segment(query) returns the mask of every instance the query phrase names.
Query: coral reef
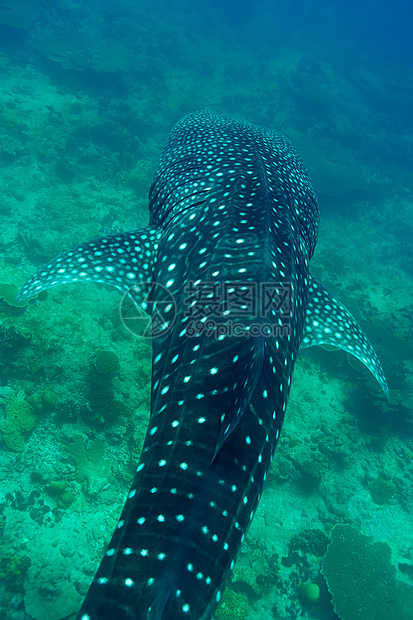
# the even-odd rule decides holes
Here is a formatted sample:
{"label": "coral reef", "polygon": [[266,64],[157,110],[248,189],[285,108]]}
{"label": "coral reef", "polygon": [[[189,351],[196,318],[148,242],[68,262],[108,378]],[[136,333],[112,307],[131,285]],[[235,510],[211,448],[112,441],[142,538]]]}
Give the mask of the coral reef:
{"label": "coral reef", "polygon": [[61,480],[57,480],[50,483],[45,489],[46,493],[56,501],[56,505],[60,508],[67,508],[72,505],[76,498],[76,494],[69,490],[67,490],[65,481]]}
{"label": "coral reef", "polygon": [[372,543],[370,539],[349,525],[338,524],[332,529],[330,542],[323,564],[322,571],[327,583],[335,610],[342,620],[388,620],[393,617],[402,620],[410,620],[413,616],[413,590],[397,579],[395,566],[391,564],[391,549],[386,543]]}
{"label": "coral reef", "polygon": [[215,613],[216,620],[245,620],[248,616],[251,610],[247,598],[244,594],[235,592],[231,589],[227,588],[224,593],[220,605]]}
{"label": "coral reef", "polygon": [[93,365],[97,372],[102,375],[106,375],[112,377],[118,373],[120,369],[120,364],[118,355],[112,351],[106,350],[100,350],[96,355],[93,360]]}
{"label": "coral reef", "polygon": [[14,396],[10,396],[5,399],[5,419],[0,428],[4,442],[9,449],[18,452],[23,452],[25,439],[37,424],[37,419],[34,413],[34,409],[27,401],[18,399]]}
{"label": "coral reef", "polygon": [[310,458],[303,461],[299,465],[301,475],[300,482],[302,490],[306,493],[312,493],[317,489],[326,473],[330,470],[332,465],[328,458],[317,451],[313,451]]}
{"label": "coral reef", "polygon": [[73,422],[77,420],[79,416],[83,414],[87,417],[91,410],[84,404],[70,397],[70,399],[57,403],[56,410],[56,417],[60,423],[68,422]]}
{"label": "coral reef", "polygon": [[[73,433],[68,439],[68,444],[65,449],[69,461],[75,465],[77,474],[77,478],[90,498],[94,499],[98,492],[100,487],[106,483],[110,469],[110,461],[105,458],[105,445],[103,441],[98,438],[85,444],[85,437],[79,433]],[[69,497],[63,497],[62,493],[62,500],[66,501]]]}
{"label": "coral reef", "polygon": [[59,521],[59,516],[57,508],[53,509],[45,502],[39,489],[35,489],[28,494],[22,493],[19,489],[5,494],[5,499],[8,505],[12,508],[23,513],[27,513],[30,517],[32,521],[40,525],[49,524]]}
{"label": "coral reef", "polygon": [[49,389],[46,389],[41,391],[37,391],[27,397],[27,401],[33,408],[36,414],[41,414],[51,410],[55,408],[57,403],[57,396],[53,390]]}
{"label": "coral reef", "polygon": [[129,415],[129,411],[125,404],[114,397],[110,390],[104,390],[102,389],[95,392],[90,392],[89,403],[90,408],[86,417],[87,421],[93,426],[100,426],[105,423],[114,423]]}
{"label": "coral reef", "polygon": [[28,569],[31,564],[30,558],[24,555],[20,555],[16,552],[8,548],[4,545],[0,545],[0,583],[4,584],[10,592],[18,592],[22,587]]}
{"label": "coral reef", "polygon": [[[296,367],[288,413],[264,495],[235,568],[236,583],[223,596],[221,618],[250,616],[244,593],[258,618],[336,618],[332,610],[322,608],[327,586],[318,573],[327,544],[325,533],[339,520],[360,525],[377,540],[389,541],[406,584],[413,579],[411,541],[413,506],[412,466],[413,356],[411,105],[413,85],[410,68],[387,54],[385,63],[375,61],[369,37],[352,37],[351,22],[360,32],[369,21],[365,17],[336,21],[337,12],[318,3],[306,3],[301,15],[294,3],[265,2],[254,14],[254,3],[216,3],[211,13],[209,3],[177,3],[2,0],[0,7],[1,38],[0,155],[3,184],[0,208],[3,223],[0,242],[0,425],[6,426],[3,403],[8,395],[22,393],[38,421],[25,451],[29,431],[11,424],[18,451],[6,448],[4,428],[0,428],[2,490],[0,532],[6,549],[28,554],[32,561],[23,587],[10,599],[0,591],[0,619],[21,620],[21,615],[53,620],[75,612],[88,587],[104,539],[108,539],[140,453],[146,430],[151,378],[151,344],[120,327],[117,295],[101,286],[73,285],[42,293],[25,308],[15,307],[16,287],[58,252],[83,240],[146,225],[148,194],[159,150],[173,124],[181,115],[203,106],[281,131],[292,139],[309,168],[318,191],[323,228],[311,272],[357,312],[382,360],[392,391],[389,407],[350,357],[310,349],[302,353]],[[300,605],[297,587],[310,581],[321,588],[317,606]],[[121,371],[99,371],[99,349],[108,349],[121,356]],[[146,335],[147,319],[133,322],[135,306],[121,305],[125,325],[138,323],[136,334]],[[357,600],[360,586],[344,576],[341,587]],[[395,49],[400,41],[391,42],[391,28],[385,28],[389,37],[372,36]],[[66,565],[62,549],[69,549],[74,559]],[[237,21],[248,6],[252,20]],[[277,18],[267,19],[279,4]],[[314,32],[323,33],[314,46]]]}
{"label": "coral reef", "polygon": [[93,359],[88,377],[87,389],[88,391],[88,407],[84,412],[86,421],[93,426],[101,426],[107,422],[111,423],[118,421],[127,416],[129,412],[127,407],[119,400],[115,396],[114,380],[120,369],[120,363],[118,355],[115,352],[107,350],[100,350]]}
{"label": "coral reef", "polygon": [[27,331],[18,331],[12,326],[8,326],[2,322],[0,325],[0,348],[8,352],[16,351],[19,347],[29,341],[30,335]]}
{"label": "coral reef", "polygon": [[7,308],[24,308],[30,303],[28,299],[22,302],[16,302],[15,300],[17,295],[19,291],[19,286],[18,288],[15,284],[11,284],[2,282],[0,284],[0,297],[5,303]]}
{"label": "coral reef", "polygon": [[290,552],[299,551],[306,553],[310,553],[321,558],[326,552],[329,540],[325,534],[320,529],[306,529],[296,535],[292,538],[289,546]]}
{"label": "coral reef", "polygon": [[372,499],[374,503],[380,505],[389,504],[396,491],[396,487],[392,481],[384,478],[383,476],[379,476],[373,483],[370,488],[370,492]]}

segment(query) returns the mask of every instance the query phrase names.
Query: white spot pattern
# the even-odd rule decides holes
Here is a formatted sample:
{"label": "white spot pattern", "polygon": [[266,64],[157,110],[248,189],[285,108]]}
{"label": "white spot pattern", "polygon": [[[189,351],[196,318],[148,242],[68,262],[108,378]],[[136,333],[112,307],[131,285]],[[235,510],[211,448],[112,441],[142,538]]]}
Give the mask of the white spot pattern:
{"label": "white spot pattern", "polygon": [[[175,302],[164,304],[161,292],[151,312],[162,314],[160,336],[153,339],[152,411],[150,427],[126,506],[94,583],[103,592],[115,565],[125,563],[123,587],[143,593],[145,610],[155,603],[154,584],[166,574],[181,574],[186,566],[186,580],[179,584],[171,608],[170,618],[201,617],[210,601],[220,602],[222,587],[257,505],[283,421],[295,358],[301,341],[303,346],[332,341],[361,358],[386,388],[384,376],[370,344],[342,306],[309,277],[308,265],[317,240],[318,212],[315,196],[303,163],[286,139],[275,132],[201,112],[184,118],[173,130],[160,158],[150,198],[151,224],[141,231],[111,236],[79,246],[48,263],[27,282],[20,294],[20,301],[57,284],[85,280],[111,284],[149,309],[138,284],[154,280],[168,290]],[[94,584],[82,610],[82,620],[97,620],[88,612],[88,600],[94,597]],[[198,552],[185,540],[189,532],[196,532]],[[208,335],[210,313],[215,317],[215,333]],[[285,293],[285,301],[276,309],[271,301]],[[201,295],[203,315],[193,321]]]}

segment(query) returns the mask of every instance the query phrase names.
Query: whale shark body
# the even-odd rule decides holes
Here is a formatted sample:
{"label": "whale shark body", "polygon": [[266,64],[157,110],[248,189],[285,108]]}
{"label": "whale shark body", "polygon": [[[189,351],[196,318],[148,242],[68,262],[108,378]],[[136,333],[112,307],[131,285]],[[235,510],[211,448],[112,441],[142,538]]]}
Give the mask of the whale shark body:
{"label": "whale shark body", "polygon": [[58,284],[87,280],[111,284],[142,306],[152,318],[153,352],[151,410],[149,426],[134,480],[116,529],[77,618],[81,620],[205,620],[212,618],[256,509],[282,427],[295,362],[300,348],[323,344],[333,345],[355,355],[368,367],[388,396],[386,377],[370,343],[348,310],[309,274],[309,263],[316,245],[319,219],[316,197],[304,164],[291,144],[279,133],[203,111],[186,116],[174,127],[160,157],[150,195],[150,221],[148,227],[87,242],[59,256],[38,271],[23,287],[18,297],[20,301]]}

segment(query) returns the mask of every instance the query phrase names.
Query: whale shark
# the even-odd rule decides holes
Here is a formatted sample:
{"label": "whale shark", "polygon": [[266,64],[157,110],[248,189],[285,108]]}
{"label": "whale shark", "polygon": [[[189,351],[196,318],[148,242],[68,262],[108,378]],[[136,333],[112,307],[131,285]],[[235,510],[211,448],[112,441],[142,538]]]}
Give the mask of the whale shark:
{"label": "whale shark", "polygon": [[147,314],[151,323],[152,352],[151,409],[147,432],[136,473],[117,526],[78,615],[78,620],[207,620],[213,618],[262,493],[282,427],[298,350],[319,344],[340,348],[358,358],[372,373],[388,398],[388,388],[383,369],[369,340],[346,307],[309,274],[309,266],[317,241],[320,213],[309,175],[297,151],[281,133],[204,111],[187,115],[174,126],[160,156],[149,196],[150,218],[148,226],[138,230],[105,236],[68,250],[38,270],[21,289],[17,301],[22,301],[52,287],[66,283],[92,281],[112,285]]}

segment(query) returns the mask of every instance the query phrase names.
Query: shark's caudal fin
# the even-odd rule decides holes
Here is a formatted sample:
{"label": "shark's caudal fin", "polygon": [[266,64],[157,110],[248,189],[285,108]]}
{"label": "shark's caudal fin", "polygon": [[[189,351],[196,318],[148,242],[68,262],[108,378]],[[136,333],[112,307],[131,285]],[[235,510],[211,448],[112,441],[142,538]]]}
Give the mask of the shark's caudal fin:
{"label": "shark's caudal fin", "polygon": [[346,307],[339,301],[320,283],[311,277],[309,285],[309,295],[306,322],[304,333],[301,343],[301,349],[316,345],[330,345],[341,349],[355,356],[369,369],[380,385],[389,401],[389,390],[383,369],[373,348],[366,335]]}
{"label": "shark's caudal fin", "polygon": [[151,281],[157,256],[158,245],[161,232],[157,227],[149,226],[136,231],[107,236],[82,244],[61,254],[39,269],[24,285],[17,296],[16,301],[20,302],[54,286],[67,283],[86,281],[104,283],[115,287],[122,293],[127,293],[135,285]]}

